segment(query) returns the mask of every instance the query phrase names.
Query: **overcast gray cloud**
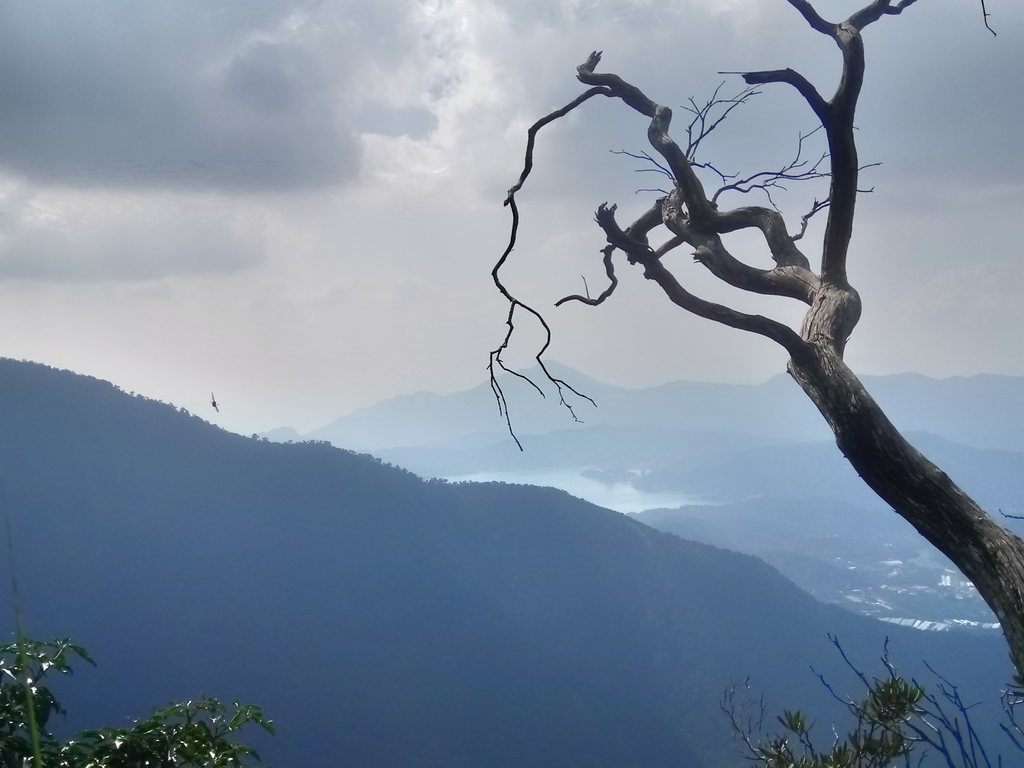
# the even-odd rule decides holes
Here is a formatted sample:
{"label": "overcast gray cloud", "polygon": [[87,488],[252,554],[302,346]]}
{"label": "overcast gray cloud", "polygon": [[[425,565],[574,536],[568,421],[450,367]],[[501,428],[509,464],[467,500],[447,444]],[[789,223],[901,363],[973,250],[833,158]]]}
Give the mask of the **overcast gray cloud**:
{"label": "overcast gray cloud", "polygon": [[261,234],[263,222],[237,210],[231,202],[208,196],[199,200],[176,197],[139,197],[113,192],[84,196],[37,189],[28,190],[15,187],[0,195],[4,213],[0,220],[0,278],[43,281],[150,280],[171,275],[231,272],[253,267],[264,260],[265,248]]}
{"label": "overcast gray cloud", "polygon": [[[211,386],[224,401],[222,423],[247,433],[289,423],[308,430],[349,409],[402,391],[450,389],[479,382],[487,353],[503,335],[506,308],[490,283],[489,268],[508,236],[504,194],[520,172],[527,125],[581,92],[574,70],[593,48],[605,50],[603,69],[621,74],[676,111],[676,136],[684,130],[684,101],[740,85],[719,71],[794,66],[827,92],[839,77],[839,53],[783,0],[159,0],[137,4],[126,0],[0,0],[0,328],[0,353],[72,367],[202,412]],[[856,369],[876,374],[914,369],[935,375],[1024,371],[1018,348],[1024,163],[1018,134],[1024,113],[1017,80],[1024,67],[1024,2],[989,0],[998,39],[985,32],[975,0],[929,0],[868,29],[868,76],[858,122],[862,160],[884,163],[863,176],[876,192],[861,199],[850,269],[866,309],[848,352]],[[603,279],[593,210],[602,202],[618,202],[625,218],[648,201],[633,191],[653,181],[612,149],[646,150],[646,121],[617,102],[596,99],[540,134],[534,175],[519,198],[524,224],[506,276],[522,297],[542,307]],[[605,306],[550,309],[555,357],[606,380],[638,385],[679,378],[758,382],[784,369],[783,355],[768,342],[682,314],[623,263],[619,291]],[[777,85],[735,114],[707,144],[707,157],[729,171],[748,172],[786,162],[814,118],[792,90]],[[737,294],[680,253],[671,259],[684,283],[700,295],[798,324],[797,303]],[[821,181],[777,198],[792,226],[826,185]],[[735,253],[761,265],[769,256],[757,239],[735,239]],[[822,14],[838,19],[864,0],[817,0]],[[525,362],[535,349],[536,330],[524,325],[516,349]],[[821,237],[817,219],[803,242],[812,258]]]}
{"label": "overcast gray cloud", "polygon": [[362,97],[353,81],[373,63],[400,59],[411,2],[322,2],[241,0],[211,3],[200,0],[157,0],[146,2],[40,0],[32,3],[4,2],[0,7],[0,166],[35,181],[85,186],[106,185],[169,188],[272,189],[333,183],[352,177],[358,166],[355,117]]}

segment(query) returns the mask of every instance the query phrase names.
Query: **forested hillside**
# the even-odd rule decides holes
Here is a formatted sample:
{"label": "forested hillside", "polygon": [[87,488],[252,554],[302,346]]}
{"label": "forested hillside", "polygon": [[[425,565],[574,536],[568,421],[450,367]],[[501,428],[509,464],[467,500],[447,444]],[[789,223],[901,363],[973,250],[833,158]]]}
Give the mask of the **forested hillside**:
{"label": "forested hillside", "polygon": [[[852,655],[869,667],[889,635],[897,662],[917,674],[921,658],[993,704],[1011,670],[1000,638],[932,635],[891,627],[816,602],[760,560],[677,538],[556,491],[521,486],[430,483],[374,459],[317,443],[282,445],[231,434],[168,405],[124,394],[108,383],[33,364],[1,360],[0,373],[0,476],[12,522],[27,628],[34,636],[69,635],[90,650],[100,665],[59,682],[69,729],[122,722],[156,703],[207,694],[258,702],[277,725],[277,738],[258,745],[265,761],[276,766],[655,766],[722,767],[739,762],[717,702],[725,686],[748,677],[773,708],[803,706],[825,713],[829,699],[808,666],[852,687],[825,635],[836,633]],[[4,626],[13,629],[9,600],[2,601]]]}

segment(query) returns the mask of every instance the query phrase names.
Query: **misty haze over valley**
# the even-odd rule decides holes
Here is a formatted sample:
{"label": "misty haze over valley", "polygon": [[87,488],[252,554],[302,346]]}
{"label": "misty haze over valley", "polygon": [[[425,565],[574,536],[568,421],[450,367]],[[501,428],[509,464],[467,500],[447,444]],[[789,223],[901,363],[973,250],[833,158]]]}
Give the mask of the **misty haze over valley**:
{"label": "misty haze over valley", "polygon": [[[759,386],[680,382],[640,391],[607,386],[564,366],[551,365],[556,374],[596,401],[596,407],[578,397],[573,403],[582,423],[574,423],[549,384],[546,399],[512,376],[504,378],[514,428],[524,447],[520,452],[496,411],[488,385],[446,396],[423,393],[399,397],[340,418],[306,435],[347,449],[364,450],[423,476],[458,482],[498,482],[555,487],[600,506],[631,514],[649,525],[697,541],[758,556],[817,598],[884,621],[931,630],[998,630],[998,622],[967,580],[865,486],[837,449],[821,417],[788,376],[780,375]],[[1017,515],[1024,492],[1024,378],[980,376],[939,380],[907,374],[864,378],[867,385],[905,435],[988,508]],[[293,430],[284,427],[265,436],[280,441],[303,439]]]}

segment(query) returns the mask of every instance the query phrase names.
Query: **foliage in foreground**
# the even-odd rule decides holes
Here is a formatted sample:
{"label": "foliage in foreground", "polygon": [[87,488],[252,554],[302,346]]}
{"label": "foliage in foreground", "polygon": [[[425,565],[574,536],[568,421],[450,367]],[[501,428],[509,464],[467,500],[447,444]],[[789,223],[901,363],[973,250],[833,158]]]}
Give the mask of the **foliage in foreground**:
{"label": "foliage in foreground", "polygon": [[43,681],[49,673],[71,674],[70,660],[75,657],[94,663],[85,650],[66,639],[56,639],[46,642],[22,638],[19,642],[0,646],[0,768],[183,768],[240,768],[260,759],[253,749],[232,740],[233,734],[251,722],[274,734],[272,722],[266,719],[259,707],[235,702],[230,706],[208,697],[155,709],[148,718],[138,720],[129,728],[108,727],[82,731],[73,740],[62,742],[53,736],[47,726],[52,715],[65,712]]}
{"label": "foliage in foreground", "polygon": [[[903,679],[889,660],[887,647],[881,659],[886,674],[870,680],[848,658],[837,639],[831,638],[846,663],[867,689],[862,700],[839,697],[820,674],[821,683],[852,715],[855,727],[842,739],[833,723],[831,743],[826,751],[815,745],[811,735],[812,724],[803,712],[786,710],[777,719],[783,731],[766,739],[761,737],[764,724],[764,701],[737,701],[737,685],[726,691],[721,706],[740,740],[747,759],[764,768],[887,768],[936,764],[952,768],[996,768],[1004,765],[1001,755],[990,756],[971,721],[970,710],[974,706],[963,701],[957,686],[929,668],[938,681],[936,694],[929,693],[915,680]],[[1008,723],[999,725],[1017,750],[1024,752],[1024,731],[1017,721],[1015,709],[1024,703],[1020,688],[1003,690],[1001,702]]]}

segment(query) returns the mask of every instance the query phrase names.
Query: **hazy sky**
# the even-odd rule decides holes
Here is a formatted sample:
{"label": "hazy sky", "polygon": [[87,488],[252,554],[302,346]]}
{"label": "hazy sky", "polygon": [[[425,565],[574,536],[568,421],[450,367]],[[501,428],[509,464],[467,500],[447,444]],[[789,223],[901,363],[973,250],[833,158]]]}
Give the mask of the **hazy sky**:
{"label": "hazy sky", "polygon": [[[488,274],[508,235],[503,195],[519,173],[527,125],[581,92],[574,70],[594,48],[604,50],[603,71],[616,71],[670,107],[740,86],[719,71],[796,67],[829,92],[838,77],[838,51],[780,0],[80,0],[0,1],[0,353],[95,375],[246,433],[289,424],[304,432],[358,407],[404,391],[460,389],[482,381],[488,353],[502,338],[505,308]],[[876,191],[861,198],[849,273],[864,300],[864,317],[847,350],[854,369],[875,374],[913,370],[940,377],[987,372],[1024,375],[1024,260],[1024,154],[1020,139],[1024,116],[1024,2],[989,0],[996,39],[983,28],[977,0],[926,0],[867,29],[868,74],[858,120],[862,161],[883,163],[862,177]],[[524,298],[540,306],[604,281],[593,211],[601,202],[618,202],[626,217],[649,205],[657,179],[610,150],[645,150],[645,121],[616,102],[591,103],[540,135],[536,173],[520,197],[524,232],[505,277]],[[550,356],[603,380],[633,386],[679,379],[757,382],[784,370],[784,355],[773,343],[685,315],[623,263],[619,292],[604,306],[549,309],[555,340]],[[707,158],[724,169],[748,172],[778,165],[791,158],[799,135],[815,126],[809,110],[785,86],[774,86],[737,112],[707,146]],[[791,300],[733,296],[680,249],[673,258],[679,277],[701,295],[798,323],[801,307]],[[777,199],[794,229],[810,200],[827,192],[821,181]],[[818,0],[823,16],[842,18],[864,2]],[[738,238],[735,253],[767,264],[764,246]],[[513,360],[526,360],[537,337],[525,325]],[[805,238],[809,256],[818,251],[822,221]],[[211,389],[223,405],[220,417],[207,404]]]}

